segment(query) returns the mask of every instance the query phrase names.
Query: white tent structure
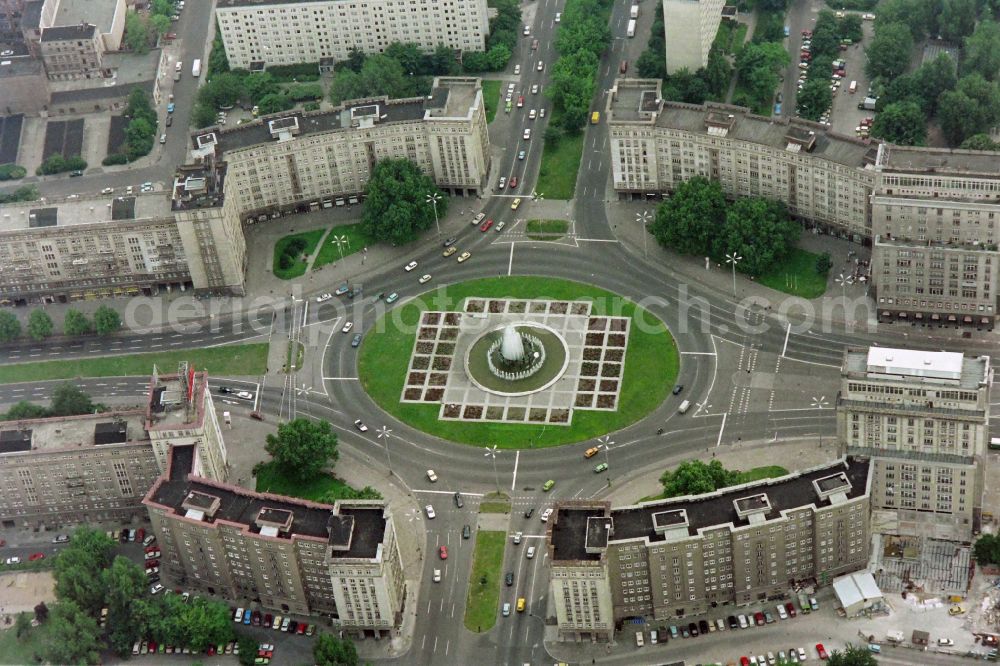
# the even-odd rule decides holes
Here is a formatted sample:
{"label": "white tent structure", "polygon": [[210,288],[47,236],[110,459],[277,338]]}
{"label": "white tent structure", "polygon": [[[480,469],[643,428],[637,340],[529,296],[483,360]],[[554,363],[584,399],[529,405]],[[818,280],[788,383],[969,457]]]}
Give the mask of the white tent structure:
{"label": "white tent structure", "polygon": [[848,617],[859,615],[865,611],[883,605],[883,596],[876,583],[872,574],[867,571],[860,571],[834,579],[833,584],[834,591],[838,600]]}

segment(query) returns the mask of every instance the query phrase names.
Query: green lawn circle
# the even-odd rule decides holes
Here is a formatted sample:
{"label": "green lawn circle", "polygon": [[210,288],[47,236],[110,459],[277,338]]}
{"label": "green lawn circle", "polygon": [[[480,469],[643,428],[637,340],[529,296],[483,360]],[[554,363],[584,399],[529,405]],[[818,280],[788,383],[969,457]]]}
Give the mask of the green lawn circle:
{"label": "green lawn circle", "polygon": [[[678,376],[679,354],[673,337],[661,321],[626,298],[602,289],[572,281],[552,278],[518,276],[467,281],[428,292],[388,312],[369,329],[359,350],[358,375],[363,388],[382,409],[411,426],[432,435],[455,442],[511,449],[554,446],[582,441],[621,429],[643,418],[663,402]],[[439,420],[440,404],[403,403],[399,401],[416,335],[416,325],[423,310],[455,310],[466,297],[568,300],[588,300],[594,304],[592,315],[632,316],[618,411],[575,410],[570,426],[458,422]]]}

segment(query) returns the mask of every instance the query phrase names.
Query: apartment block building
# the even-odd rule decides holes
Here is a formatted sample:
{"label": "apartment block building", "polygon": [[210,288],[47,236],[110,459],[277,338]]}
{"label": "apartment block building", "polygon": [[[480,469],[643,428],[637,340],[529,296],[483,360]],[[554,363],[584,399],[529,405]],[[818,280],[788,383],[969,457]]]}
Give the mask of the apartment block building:
{"label": "apartment block building", "polygon": [[873,528],[881,532],[968,542],[977,529],[981,512],[986,448],[989,436],[990,387],[994,377],[989,356],[967,357],[960,353],[874,347],[845,350],[837,406],[838,438],[847,454],[871,459]]}
{"label": "apartment block building", "polygon": [[42,30],[40,42],[40,52],[49,78],[57,80],[104,77],[103,60],[105,49],[103,40],[95,25],[86,23],[76,25],[48,27]]}
{"label": "apartment block building", "polygon": [[142,498],[161,472],[144,426],[144,412],[140,409],[89,415],[12,421],[0,423],[0,524],[5,528],[55,529],[67,524],[138,520],[145,516]]}
{"label": "apartment block building", "polygon": [[610,641],[617,621],[642,616],[656,622],[703,613],[721,604],[748,604],[786,593],[795,582],[811,581],[826,585],[834,576],[863,568],[869,561],[870,467],[867,460],[847,457],[835,462],[776,479],[729,488],[707,494],[613,508],[606,502],[580,501],[557,502],[548,529],[548,553],[551,561],[550,586],[561,641]]}
{"label": "apartment block building", "polygon": [[88,300],[121,295],[154,295],[163,290],[187,290],[242,293],[245,267],[245,243],[235,201],[227,201],[223,195],[224,166],[209,162],[180,170],[174,184],[174,200],[161,194],[107,196],[17,203],[0,206],[0,302],[16,303]]}
{"label": "apartment block building", "polygon": [[348,102],[333,111],[283,114],[228,129],[218,129],[194,136],[195,154],[216,152],[227,164],[226,193],[240,202],[240,213],[246,218],[264,218],[278,211],[332,203],[333,198],[363,194],[373,166],[381,159],[405,158],[414,162],[444,190],[460,194],[475,194],[484,187],[490,164],[489,140],[480,80],[464,78],[436,78],[430,97],[392,100],[384,98]]}
{"label": "apartment block building", "polygon": [[405,599],[402,561],[390,512],[382,501],[341,501],[332,506],[291,498],[253,492],[245,489],[203,479],[191,473],[196,446],[172,446],[168,472],[154,483],[144,500],[162,552],[161,569],[176,585],[241,602],[257,601],[262,607],[299,615],[323,615],[343,631],[381,637],[400,624]]}
{"label": "apartment block building", "polygon": [[150,382],[145,415],[146,419],[145,428],[160,470],[166,470],[171,447],[184,446],[196,447],[192,470],[201,477],[224,482],[228,475],[228,454],[209,388],[207,372],[197,371],[186,363],[181,363],[175,374],[161,375],[155,366]]}
{"label": "apartment block building", "polygon": [[872,213],[875,220],[872,265],[879,316],[882,321],[901,320],[944,323],[992,329],[997,312],[997,295],[1000,279],[1000,253],[998,249],[1000,212],[1000,153],[893,146],[882,144],[875,163],[880,180],[880,188],[872,197]]}
{"label": "apartment block building", "polygon": [[216,7],[216,17],[230,65],[234,68],[261,70],[268,66],[319,62],[325,59],[346,60],[352,48],[369,54],[380,53],[393,42],[416,43],[428,52],[442,45],[457,51],[484,51],[489,30],[487,0],[441,0],[429,3],[417,0],[221,0]]}
{"label": "apartment block building", "polygon": [[755,116],[743,108],[716,104],[694,105],[663,101],[660,80],[622,79],[613,87],[607,104],[613,184],[620,197],[652,196],[671,191],[681,182],[697,175],[718,181],[728,196],[761,196],[785,202],[791,214],[822,231],[872,245],[873,294],[881,321],[907,320],[992,329],[997,312],[998,265],[997,217],[1000,212],[996,199],[1000,186],[1000,153],[892,146],[839,135],[822,125],[798,119]]}
{"label": "apartment block building", "polygon": [[666,52],[666,65],[668,73],[672,74],[683,68],[687,68],[692,72],[707,65],[708,56],[722,18],[722,10],[726,0],[663,0],[663,9]]}

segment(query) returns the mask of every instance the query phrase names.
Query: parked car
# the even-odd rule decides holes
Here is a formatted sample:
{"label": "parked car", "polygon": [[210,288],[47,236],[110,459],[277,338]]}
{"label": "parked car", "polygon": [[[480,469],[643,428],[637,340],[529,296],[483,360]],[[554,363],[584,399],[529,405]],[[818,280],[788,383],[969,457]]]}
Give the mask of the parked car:
{"label": "parked car", "polygon": [[32,554],[28,557],[28,561],[37,561],[41,560],[45,558],[45,553],[37,552]]}
{"label": "parked car", "polygon": [[434,519],[436,516],[434,509],[432,505],[427,505],[426,504],[425,509],[426,514],[429,519]]}
{"label": "parked car", "polygon": [[428,478],[431,482],[436,482],[438,477],[433,469],[428,469],[430,470],[427,470],[426,474]]}

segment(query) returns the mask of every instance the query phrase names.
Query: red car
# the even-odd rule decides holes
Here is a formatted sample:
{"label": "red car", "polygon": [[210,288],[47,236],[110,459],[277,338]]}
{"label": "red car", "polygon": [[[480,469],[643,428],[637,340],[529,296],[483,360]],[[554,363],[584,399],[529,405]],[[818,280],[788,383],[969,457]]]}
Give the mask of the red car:
{"label": "red car", "polygon": [[822,643],[817,643],[815,647],[819,658],[824,660],[829,658],[829,656],[824,647]]}
{"label": "red car", "polygon": [[762,612],[759,611],[754,614],[754,620],[758,626],[764,626],[766,622],[764,615]]}
{"label": "red car", "polygon": [[515,189],[517,187],[518,181],[517,177],[516,176],[512,176],[509,183],[508,187],[511,189]]}
{"label": "red car", "polygon": [[145,563],[146,569],[150,569],[159,566],[159,562],[158,559],[150,559],[152,560],[147,560]]}
{"label": "red car", "polygon": [[811,30],[806,29],[801,31],[802,36],[811,38],[813,34]]}
{"label": "red car", "polygon": [[797,612],[793,603],[788,602],[784,605],[789,616],[790,617],[796,617]]}
{"label": "red car", "polygon": [[273,616],[269,613],[264,616],[263,625],[264,626],[268,628],[272,627],[273,621]]}
{"label": "red car", "polygon": [[439,547],[439,556],[441,560],[446,560],[448,556],[448,552],[446,546],[443,545]]}
{"label": "red car", "polygon": [[149,654],[154,654],[156,653],[157,645],[154,640],[150,640],[148,643],[148,650]]}
{"label": "red car", "polygon": [[523,107],[524,103],[524,99],[523,95],[519,97],[517,103],[517,107]]}
{"label": "red car", "polygon": [[296,632],[296,634],[300,635],[304,635],[305,632],[307,627],[307,624],[303,622],[298,625]]}
{"label": "red car", "polygon": [[493,219],[487,219],[479,228],[481,232],[485,232],[489,230],[492,226],[494,222]]}
{"label": "red car", "polygon": [[749,659],[745,656],[741,656],[740,661],[741,666],[749,666]]}
{"label": "red car", "polygon": [[29,561],[34,561],[41,560],[45,558],[45,554],[38,552],[40,553],[35,553],[31,554],[28,558]]}
{"label": "red car", "polygon": [[149,545],[151,546],[146,547],[144,552],[146,553],[150,553],[158,551],[158,547],[154,545]]}
{"label": "red car", "polygon": [[145,531],[142,527],[137,530],[136,540],[141,542],[145,537]]}

